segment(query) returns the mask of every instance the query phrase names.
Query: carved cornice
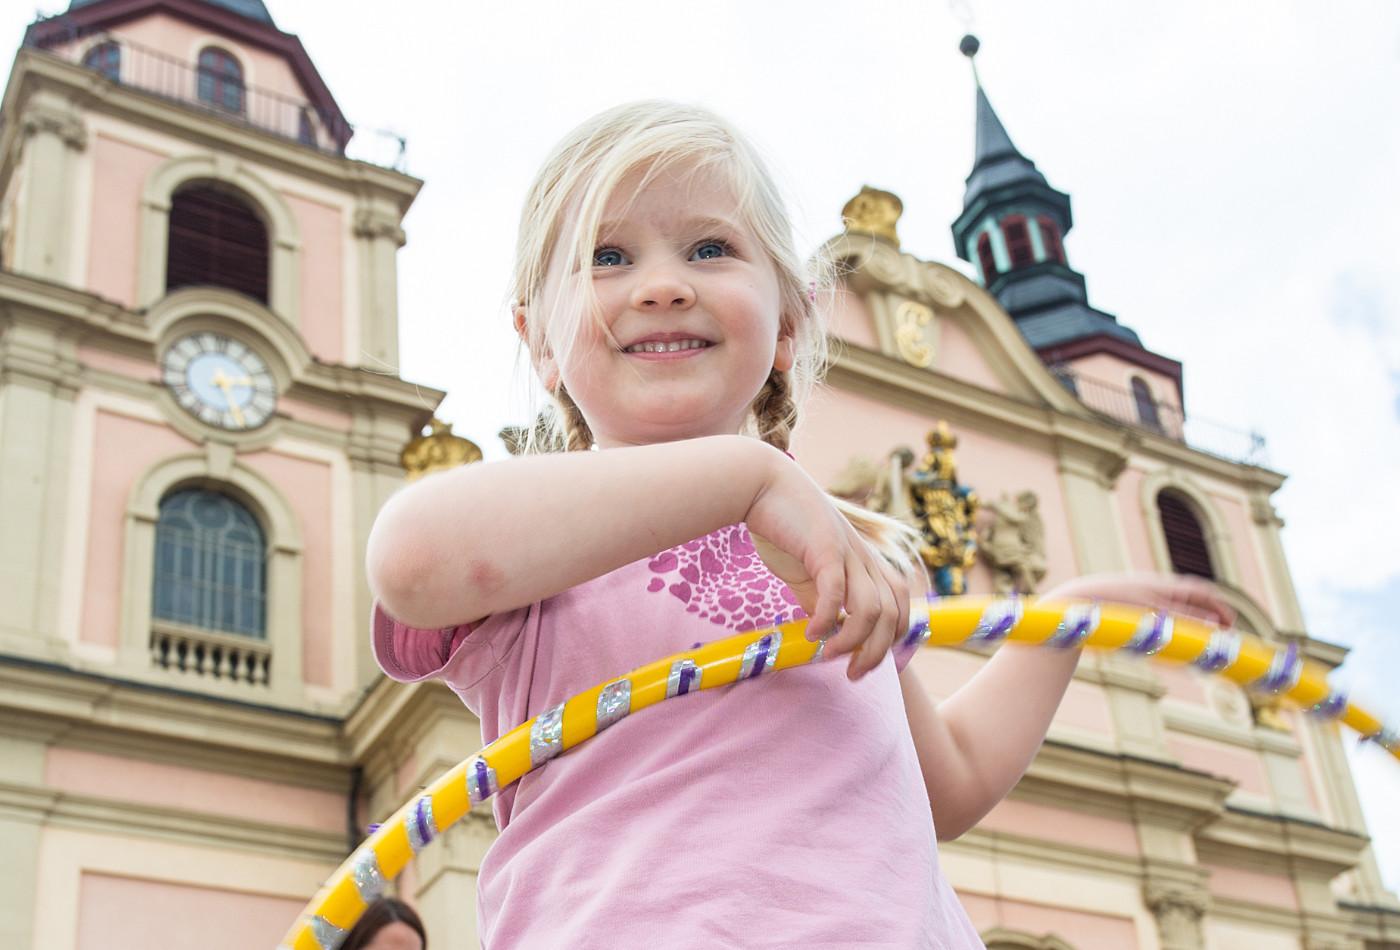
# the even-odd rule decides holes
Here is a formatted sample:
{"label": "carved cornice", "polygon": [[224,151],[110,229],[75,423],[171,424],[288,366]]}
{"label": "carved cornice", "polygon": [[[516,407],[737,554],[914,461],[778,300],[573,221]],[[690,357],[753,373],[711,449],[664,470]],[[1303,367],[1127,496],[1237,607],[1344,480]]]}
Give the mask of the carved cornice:
{"label": "carved cornice", "polygon": [[406,235],[397,216],[381,210],[360,208],[355,212],[353,222],[353,233],[356,238],[381,239],[391,240],[398,248],[406,244]]}
{"label": "carved cornice", "polygon": [[87,130],[80,117],[71,111],[40,104],[31,104],[19,118],[20,130],[23,137],[30,138],[46,133],[57,136],[66,146],[76,151],[82,151],[86,149],[88,138]]}

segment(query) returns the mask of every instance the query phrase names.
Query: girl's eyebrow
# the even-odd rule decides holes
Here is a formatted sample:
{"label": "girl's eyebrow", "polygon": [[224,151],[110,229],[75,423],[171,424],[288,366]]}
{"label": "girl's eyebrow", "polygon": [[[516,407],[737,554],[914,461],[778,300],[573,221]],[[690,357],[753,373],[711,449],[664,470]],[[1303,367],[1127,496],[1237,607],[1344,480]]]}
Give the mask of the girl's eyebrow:
{"label": "girl's eyebrow", "polygon": [[[734,234],[740,233],[740,228],[734,221],[721,217],[701,215],[683,218],[675,231],[686,235],[699,234],[718,230]],[[611,239],[620,233],[625,233],[630,221],[625,219],[618,220],[605,220],[601,222],[598,231],[599,240]]]}

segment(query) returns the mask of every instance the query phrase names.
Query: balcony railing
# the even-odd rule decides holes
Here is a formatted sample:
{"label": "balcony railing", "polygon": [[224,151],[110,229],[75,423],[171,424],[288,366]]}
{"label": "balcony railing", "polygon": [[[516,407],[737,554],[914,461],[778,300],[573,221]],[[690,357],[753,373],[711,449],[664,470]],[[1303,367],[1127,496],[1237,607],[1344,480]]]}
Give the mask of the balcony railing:
{"label": "balcony railing", "polygon": [[1114,421],[1150,431],[1212,455],[1248,465],[1268,466],[1264,436],[1256,432],[1247,432],[1194,415],[1188,419],[1179,407],[1174,404],[1142,397],[1132,391],[1095,378],[1076,373],[1067,367],[1055,366],[1050,369],[1061,384],[1091,410]]}
{"label": "balcony railing", "polygon": [[[355,130],[337,114],[330,114],[308,101],[244,83],[240,77],[211,67],[182,60],[113,33],[84,34],[80,37],[91,42],[78,43],[79,33],[46,38],[42,45],[46,52],[100,73],[120,85],[173,101],[323,152],[343,156]],[[402,170],[403,141],[397,138],[398,154],[390,162],[365,157],[377,164]],[[99,50],[106,43],[115,44],[118,54]]]}

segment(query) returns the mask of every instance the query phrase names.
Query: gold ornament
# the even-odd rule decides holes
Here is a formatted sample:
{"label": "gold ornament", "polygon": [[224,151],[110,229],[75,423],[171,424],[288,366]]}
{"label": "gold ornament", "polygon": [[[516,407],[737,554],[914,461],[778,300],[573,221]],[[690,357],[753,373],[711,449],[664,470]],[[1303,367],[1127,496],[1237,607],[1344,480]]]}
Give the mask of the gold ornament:
{"label": "gold ornament", "polygon": [[401,461],[408,481],[414,481],[428,474],[443,471],[481,460],[483,456],[481,449],[470,440],[452,434],[452,425],[434,417],[429,424],[429,434],[417,436],[409,442],[401,454]]}

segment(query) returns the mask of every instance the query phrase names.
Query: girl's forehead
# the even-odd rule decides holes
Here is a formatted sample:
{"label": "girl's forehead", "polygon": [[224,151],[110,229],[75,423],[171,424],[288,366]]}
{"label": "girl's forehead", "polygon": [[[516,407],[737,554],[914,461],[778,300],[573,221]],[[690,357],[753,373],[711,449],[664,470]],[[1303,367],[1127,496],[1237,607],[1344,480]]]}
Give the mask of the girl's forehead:
{"label": "girl's forehead", "polygon": [[637,169],[625,175],[604,204],[599,231],[608,232],[629,223],[644,222],[655,224],[726,223],[736,227],[742,225],[742,214],[733,184],[728,177],[711,168],[684,165],[657,169]]}

